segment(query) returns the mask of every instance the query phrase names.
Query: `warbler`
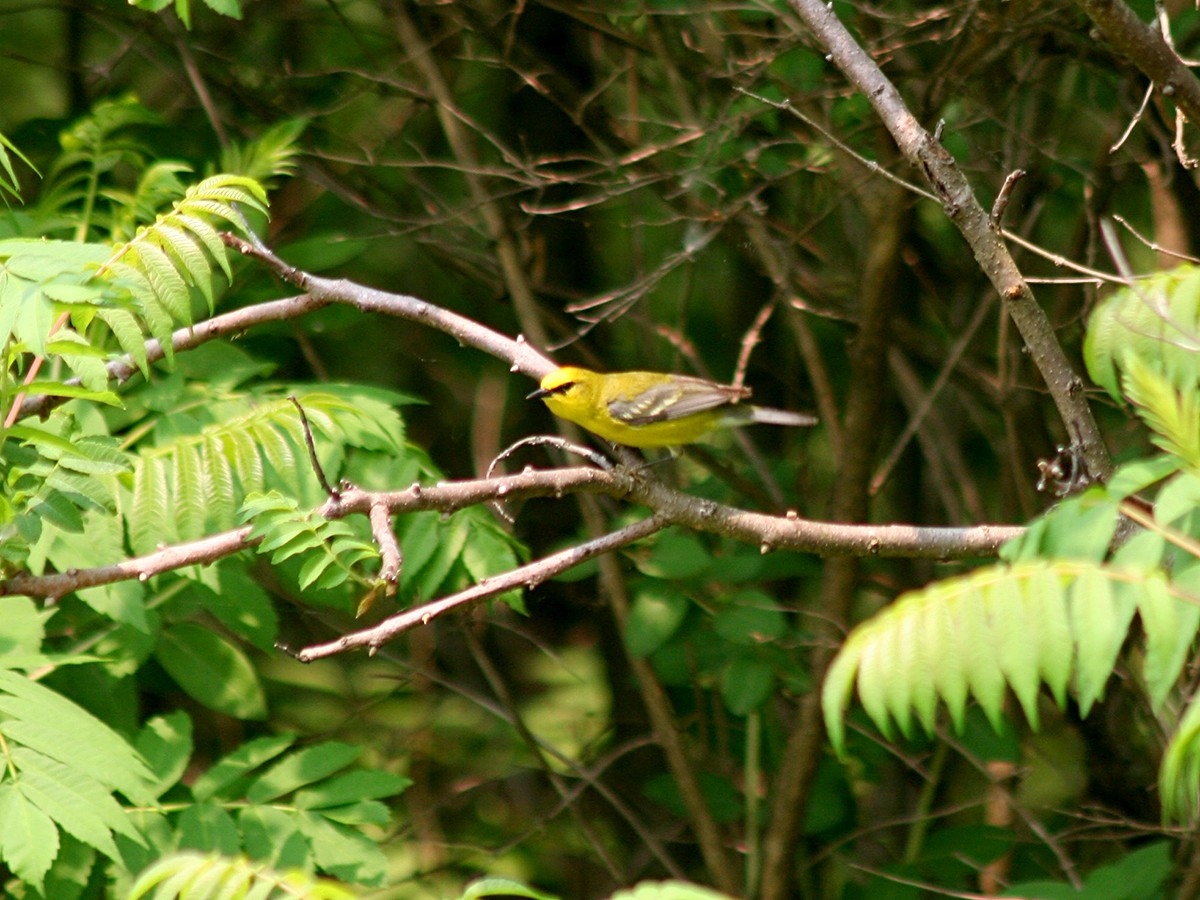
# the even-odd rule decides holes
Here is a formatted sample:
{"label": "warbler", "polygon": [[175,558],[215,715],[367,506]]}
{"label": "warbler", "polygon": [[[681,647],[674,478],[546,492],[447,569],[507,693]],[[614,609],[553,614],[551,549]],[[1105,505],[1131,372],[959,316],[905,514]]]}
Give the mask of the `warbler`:
{"label": "warbler", "polygon": [[528,395],[526,399],[541,399],[552,412],[611,442],[637,448],[675,447],[700,441],[713,430],[758,422],[789,426],[809,426],[818,423],[812,416],[743,403],[752,395],[750,389],[687,376],[646,371],[603,373],[570,366],[556,369],[542,379],[539,388]]}

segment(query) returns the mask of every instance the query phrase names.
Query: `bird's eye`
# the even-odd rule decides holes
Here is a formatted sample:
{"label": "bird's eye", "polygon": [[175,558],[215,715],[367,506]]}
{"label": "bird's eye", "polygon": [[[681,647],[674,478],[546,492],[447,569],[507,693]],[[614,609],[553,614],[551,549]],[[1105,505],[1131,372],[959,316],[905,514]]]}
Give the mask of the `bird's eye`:
{"label": "bird's eye", "polygon": [[567,392],[575,386],[577,382],[568,381],[548,389],[546,394],[551,395],[563,394]]}

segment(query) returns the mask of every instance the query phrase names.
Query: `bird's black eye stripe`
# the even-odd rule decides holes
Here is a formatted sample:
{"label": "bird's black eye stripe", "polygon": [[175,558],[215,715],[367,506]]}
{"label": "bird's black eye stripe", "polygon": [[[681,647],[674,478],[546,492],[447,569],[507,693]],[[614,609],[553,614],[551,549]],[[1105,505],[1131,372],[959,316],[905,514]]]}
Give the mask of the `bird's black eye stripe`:
{"label": "bird's black eye stripe", "polygon": [[546,390],[546,395],[556,395],[565,393],[575,386],[577,382],[568,381]]}

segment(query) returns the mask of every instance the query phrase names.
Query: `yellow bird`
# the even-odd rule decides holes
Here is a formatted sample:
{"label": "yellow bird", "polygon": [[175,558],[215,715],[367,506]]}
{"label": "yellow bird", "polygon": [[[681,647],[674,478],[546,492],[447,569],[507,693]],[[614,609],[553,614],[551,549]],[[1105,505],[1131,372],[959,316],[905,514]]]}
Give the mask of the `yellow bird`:
{"label": "yellow bird", "polygon": [[543,378],[538,389],[529,394],[527,399],[541,399],[552,412],[611,442],[637,448],[675,447],[699,441],[715,429],[758,423],[792,426],[812,426],[818,421],[812,416],[742,403],[752,395],[749,389],[682,375],[643,371],[602,373],[571,366],[556,369]]}

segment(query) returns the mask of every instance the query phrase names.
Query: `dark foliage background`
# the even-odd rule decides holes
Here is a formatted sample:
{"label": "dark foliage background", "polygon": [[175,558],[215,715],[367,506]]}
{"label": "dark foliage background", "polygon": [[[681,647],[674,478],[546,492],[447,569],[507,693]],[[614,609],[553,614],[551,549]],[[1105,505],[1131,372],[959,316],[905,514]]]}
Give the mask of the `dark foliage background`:
{"label": "dark foliage background", "polygon": [[[940,207],[896,183],[919,183],[863,97],[854,93],[784,2],[255,2],[237,20],[197,7],[189,30],[169,11],[155,14],[114,2],[9,3],[0,8],[0,130],[47,176],[62,152],[58,136],[107,100],[127,98],[146,114],[128,133],[156,160],[183,160],[199,175],[217,169],[221,154],[286,120],[303,121],[294,175],[274,180],[266,244],[297,267],[424,298],[538,345],[564,364],[685,371],[727,380],[743,365],[761,403],[818,412],[823,426],[810,432],[759,429],[711,454],[735,479],[690,456],[667,473],[693,493],[772,512],[794,507],[805,517],[945,525],[1025,522],[1051,503],[1035,489],[1038,459],[1052,455],[1066,433],[995,293]],[[569,897],[595,897],[645,878],[677,875],[729,888],[705,865],[629,659],[650,659],[733,865],[734,889],[753,895],[766,880],[803,896],[919,896],[915,882],[977,891],[983,868],[1000,857],[1009,881],[1079,881],[1160,833],[1152,783],[1161,741],[1144,703],[1121,694],[1084,722],[1048,711],[1042,732],[993,736],[980,719],[950,743],[885,744],[856,732],[851,767],[816,749],[795,812],[802,818],[787,872],[763,875],[762,842],[786,814],[772,808],[777,777],[797,763],[795,728],[841,626],[862,619],[904,590],[959,571],[963,563],[867,559],[832,575],[822,561],[674,531],[621,557],[605,583],[591,567],[530,592],[526,617],[498,605],[418,630],[374,658],[346,656],[307,667],[261,649],[247,650],[265,686],[270,718],[250,723],[203,708],[151,662],[106,698],[65,670],[54,685],[127,728],[149,715],[185,707],[195,721],[197,771],[250,738],[287,729],[366,746],[368,760],[414,779],[377,836],[388,857],[390,896],[449,896],[478,873],[507,874]],[[1003,214],[1015,255],[1073,359],[1098,282],[1063,262],[1111,270],[1098,221],[1121,216],[1123,248],[1138,272],[1175,264],[1162,250],[1192,251],[1200,214],[1196,183],[1173,150],[1174,114],[1154,98],[1141,110],[1146,80],[1109,50],[1074,4],[1014,0],[1004,3],[835,3],[833,7],[963,168],[986,207],[1015,169],[1025,172]],[[351,382],[398,390],[425,403],[403,408],[407,436],[447,478],[476,475],[515,438],[555,427],[504,364],[412,323],[333,308],[247,333],[234,346],[287,382]],[[248,570],[270,593],[289,643],[325,640],[350,624],[351,598],[314,608],[262,563]],[[515,535],[538,554],[583,535],[575,504],[544,499],[516,508]],[[41,214],[45,234],[71,237],[78,221],[49,217],[48,183],[21,167],[24,205],[11,205],[0,231],[17,234]],[[288,294],[262,267],[242,259],[221,310]],[[1118,458],[1146,447],[1125,414],[1095,394],[1095,411]],[[1195,9],[1166,4],[1179,54],[1200,53]],[[991,817],[995,759],[1011,762],[1012,813]],[[111,191],[137,182],[137,167],[116,158],[102,176]],[[1189,838],[1178,840],[1176,875],[1192,866]]]}

